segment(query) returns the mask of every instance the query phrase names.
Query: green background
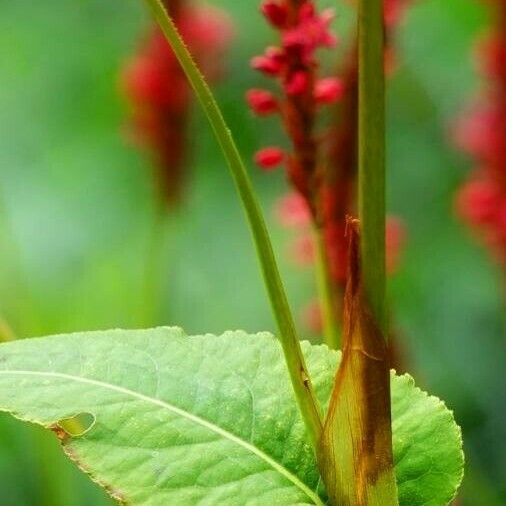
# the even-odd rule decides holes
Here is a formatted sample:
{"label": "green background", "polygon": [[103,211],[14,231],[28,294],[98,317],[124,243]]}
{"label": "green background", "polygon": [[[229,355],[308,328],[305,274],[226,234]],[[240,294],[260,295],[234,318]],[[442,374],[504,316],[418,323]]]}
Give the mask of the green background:
{"label": "green background", "polygon": [[[81,330],[144,326],[146,313],[143,278],[154,209],[151,169],[144,154],[124,140],[127,107],[119,91],[119,72],[150,21],[141,0],[46,0],[0,0],[0,310],[20,337]],[[388,85],[388,208],[406,221],[409,238],[399,271],[390,281],[390,300],[395,325],[404,342],[411,369],[418,383],[445,400],[463,427],[467,458],[466,476],[459,505],[506,505],[506,454],[505,296],[504,275],[454,216],[453,195],[472,163],[452,148],[447,132],[479,84],[473,70],[470,48],[487,23],[485,3],[474,0],[421,0],[411,9],[397,36],[399,69]],[[254,331],[274,329],[248,231],[224,163],[200,111],[195,108],[190,145],[192,156],[183,204],[166,220],[162,296],[154,323],[181,325],[188,333],[215,332],[239,328]],[[2,415],[0,419],[0,494],[2,506],[107,504],[104,494],[62,456],[55,438]],[[248,68],[248,59],[274,38],[257,13],[257,1],[217,0],[209,3],[225,8],[234,18],[237,34],[230,51],[227,78],[216,89],[221,106],[247,160],[261,144],[284,142],[276,120],[255,120],[244,106],[242,96],[247,88],[264,82]],[[273,202],[287,188],[281,173],[265,174],[250,170],[265,210],[293,307],[297,314],[314,293],[312,270],[293,267],[285,252],[292,234],[281,229],[272,215]],[[349,8],[338,3],[336,30],[346,33]]]}

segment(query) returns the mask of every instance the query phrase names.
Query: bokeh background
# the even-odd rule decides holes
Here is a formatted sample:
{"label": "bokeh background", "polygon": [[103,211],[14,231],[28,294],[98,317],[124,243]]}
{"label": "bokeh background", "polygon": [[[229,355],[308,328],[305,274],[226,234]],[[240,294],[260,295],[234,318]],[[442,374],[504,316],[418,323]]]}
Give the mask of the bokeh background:
{"label": "bokeh background", "polygon": [[[24,337],[89,329],[142,327],[145,321],[144,273],[155,209],[151,167],[147,156],[125,140],[126,105],[118,84],[120,71],[150,19],[141,0],[45,0],[0,0],[0,312],[19,336]],[[389,282],[390,307],[412,371],[419,385],[444,399],[463,428],[467,459],[466,474],[459,505],[493,506],[506,504],[506,377],[504,373],[506,332],[506,294],[499,269],[453,214],[454,193],[472,164],[450,145],[448,129],[478,87],[471,57],[472,44],[487,22],[484,4],[475,0],[417,0],[397,34],[399,69],[388,84],[388,208],[404,219],[409,234],[399,271]],[[167,219],[162,257],[161,295],[153,323],[182,326],[188,333],[219,332],[236,327],[252,331],[275,330],[245,221],[224,163],[201,112],[195,107],[192,122],[190,171],[182,203]],[[75,506],[111,504],[102,491],[63,457],[55,437],[0,414],[0,503],[4,506]],[[282,138],[277,123],[255,120],[243,104],[244,90],[261,81],[248,66],[248,60],[274,37],[257,13],[257,1],[214,0],[209,3],[227,9],[236,24],[236,36],[229,53],[227,78],[216,87],[218,98],[246,159],[261,145]],[[250,169],[265,210],[294,310],[298,313],[315,289],[312,270],[295,268],[285,255],[289,237],[272,216],[273,203],[287,188],[281,172],[267,174]],[[338,3],[336,29],[346,32],[347,10]]]}

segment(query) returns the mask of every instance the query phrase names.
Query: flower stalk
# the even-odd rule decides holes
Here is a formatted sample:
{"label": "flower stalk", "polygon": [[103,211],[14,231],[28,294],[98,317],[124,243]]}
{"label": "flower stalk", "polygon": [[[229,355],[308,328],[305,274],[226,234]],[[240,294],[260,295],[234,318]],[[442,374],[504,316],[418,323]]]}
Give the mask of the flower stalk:
{"label": "flower stalk", "polygon": [[321,305],[323,328],[324,342],[332,349],[338,349],[340,345],[340,324],[338,320],[338,309],[340,305],[337,301],[336,295],[330,272],[329,260],[325,243],[324,232],[320,229],[314,230],[314,241],[316,245],[316,252],[317,256],[316,261],[317,280],[319,296]]}
{"label": "flower stalk", "polygon": [[232,135],[225,121],[212,93],[194,62],[177,29],[160,0],[146,0],[170,44],[206,114],[227,162],[240,197],[251,229],[264,279],[273,311],[279,330],[281,343],[292,384],[310,440],[315,447],[320,439],[322,430],[322,417],[320,408],[313,389],[284,289],[279,273],[267,229],[249,177]]}
{"label": "flower stalk", "polygon": [[359,214],[361,225],[361,239],[360,243],[363,283],[366,297],[376,321],[385,334],[385,167],[385,102],[383,2],[379,0],[359,0],[358,6],[359,77],[358,172]]}
{"label": "flower stalk", "polygon": [[255,157],[256,163],[265,170],[271,170],[283,164],[290,184],[305,202],[316,234],[314,249],[318,251],[317,276],[325,330],[323,339],[332,349],[339,346],[338,309],[329,277],[329,261],[327,253],[323,249],[325,229],[323,221],[322,178],[324,167],[322,160],[322,139],[317,120],[322,109],[330,106],[341,100],[343,93],[342,81],[336,77],[321,77],[318,50],[334,48],[337,40],[330,27],[334,15],[331,9],[319,10],[313,0],[262,0],[261,11],[268,24],[279,33],[279,45],[267,47],[262,55],[254,57],[251,61],[251,66],[273,80],[278,87],[277,93],[261,89],[250,90],[246,96],[248,104],[254,113],[259,116],[278,114],[291,145],[286,152],[275,146],[270,146],[259,151]]}
{"label": "flower stalk", "polygon": [[383,10],[383,0],[359,0],[358,24],[359,54],[358,176],[360,220],[348,220],[347,231],[349,240],[347,281],[344,302],[343,331],[343,357],[336,375],[319,452],[319,464],[332,504],[348,506],[398,506],[398,499],[393,460],[392,439],[390,377],[386,342],[385,315],[385,136]]}

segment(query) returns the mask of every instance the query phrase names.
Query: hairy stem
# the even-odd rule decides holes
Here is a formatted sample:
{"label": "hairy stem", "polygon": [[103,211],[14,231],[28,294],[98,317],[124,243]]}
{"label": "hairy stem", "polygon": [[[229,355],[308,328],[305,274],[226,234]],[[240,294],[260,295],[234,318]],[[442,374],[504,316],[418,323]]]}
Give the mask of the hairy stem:
{"label": "hairy stem", "polygon": [[338,349],[340,345],[340,328],[337,315],[339,310],[337,299],[330,276],[329,264],[323,230],[315,228],[314,232],[317,254],[317,280],[319,296],[321,306],[323,321],[324,342],[330,349]]}
{"label": "hairy stem", "polygon": [[320,438],[322,430],[322,421],[321,410],[315,395],[304,359],[289,306],[276,263],[271,243],[261,211],[253,190],[252,185],[231,133],[213,96],[203,77],[196,66],[177,29],[160,0],[146,0],[179,61],[206,114],[225,157],[249,222],[261,268],[273,311],[280,333],[280,339],[292,384],[310,438],[315,448]]}

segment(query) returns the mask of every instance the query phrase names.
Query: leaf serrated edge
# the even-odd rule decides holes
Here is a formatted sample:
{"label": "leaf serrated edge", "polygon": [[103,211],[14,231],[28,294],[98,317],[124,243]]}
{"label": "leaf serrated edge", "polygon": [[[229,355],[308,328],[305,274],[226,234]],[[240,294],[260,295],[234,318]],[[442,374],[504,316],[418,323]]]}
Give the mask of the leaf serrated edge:
{"label": "leaf serrated edge", "polygon": [[450,415],[451,421],[451,429],[458,440],[459,446],[458,454],[459,458],[460,470],[453,485],[453,489],[446,500],[446,504],[450,504],[455,498],[464,478],[466,460],[465,457],[462,429],[456,421],[454,411],[448,407],[442,399],[435,395],[430,394],[418,386],[417,385],[415,379],[408,372],[398,376],[395,370],[391,368],[391,377],[396,382],[401,383],[405,381],[407,385],[411,387],[417,394],[421,394],[426,399],[435,403],[433,407],[440,409]]}
{"label": "leaf serrated edge", "polygon": [[[465,455],[463,449],[462,429],[457,423],[454,416],[454,411],[448,408],[445,402],[438,397],[430,394],[416,385],[415,379],[408,373],[397,375],[395,370],[391,369],[390,374],[392,381],[399,384],[405,384],[411,388],[417,393],[421,393],[426,399],[435,401],[435,407],[440,408],[451,415],[451,425],[459,443],[459,453],[461,468],[456,478],[451,497],[447,498],[449,503],[455,496],[464,476]],[[189,335],[179,326],[161,326],[153,329],[144,329],[128,330],[117,328],[104,331],[84,331],[77,334],[82,335],[91,335],[96,336],[97,334],[126,332],[134,334],[143,333],[151,333],[155,330],[178,332],[175,337],[192,339],[196,338],[225,337],[230,334],[235,334],[240,338],[244,337],[252,340],[256,337],[268,338],[279,346],[278,340],[269,332],[258,332],[254,334],[241,330],[227,331],[219,335],[208,333],[201,335]],[[103,488],[110,497],[124,505],[130,505],[113,486],[95,476],[68,447],[68,443],[60,440],[64,452],[72,462],[94,482]],[[301,341],[305,355],[313,348],[327,350],[337,361],[337,366],[343,355],[338,351],[332,350],[325,344],[314,344],[308,341]],[[21,415],[14,410],[0,409],[0,412],[8,413],[17,419],[26,422],[51,430],[53,427],[53,423],[46,423]],[[67,337],[71,334],[60,333],[50,336],[35,338],[23,342],[23,344],[33,340],[63,337]],[[6,343],[1,347],[10,346],[12,343]],[[69,416],[76,415],[72,412]],[[67,441],[74,440],[70,437]],[[16,344],[20,344],[19,340]]]}
{"label": "leaf serrated edge", "polygon": [[[308,497],[314,504],[323,506],[324,504],[319,495],[303,482],[300,478],[262,450],[232,433],[200,417],[186,411],[165,401],[145,395],[130,389],[110,383],[74,375],[44,371],[16,370],[0,370],[0,375],[19,375],[46,376],[89,384],[104,388],[135,397],[146,402],[150,402],[197,423],[248,450],[269,465]],[[185,339],[200,339],[225,337],[233,331],[226,332],[220,336],[211,334],[196,336],[189,336],[179,327],[158,327],[159,330],[176,330],[178,335],[169,337]],[[39,421],[29,419],[7,409],[0,409],[21,420],[37,424],[50,429],[54,424],[45,424]],[[87,334],[97,335],[105,331],[91,331],[79,333],[80,335]],[[239,338],[243,337],[254,339],[254,335],[239,332]],[[263,336],[277,342],[273,335],[263,331]],[[69,333],[51,336],[51,338],[68,337]],[[126,331],[137,334],[142,331],[130,331]],[[113,331],[121,331],[121,329],[114,329]],[[75,414],[65,415],[66,416],[74,416]],[[46,338],[33,338],[37,339],[48,339]]]}

